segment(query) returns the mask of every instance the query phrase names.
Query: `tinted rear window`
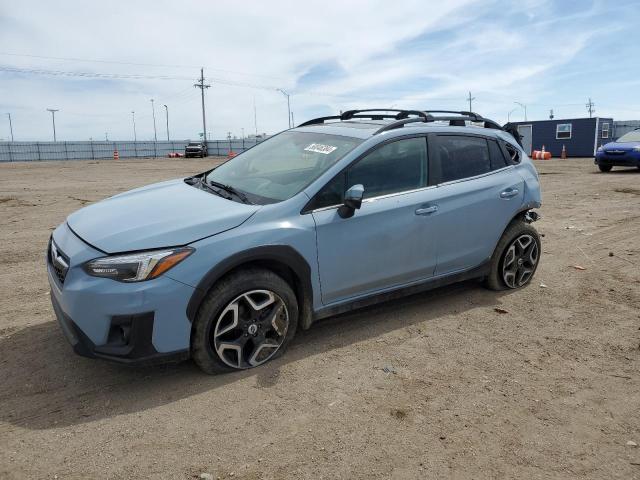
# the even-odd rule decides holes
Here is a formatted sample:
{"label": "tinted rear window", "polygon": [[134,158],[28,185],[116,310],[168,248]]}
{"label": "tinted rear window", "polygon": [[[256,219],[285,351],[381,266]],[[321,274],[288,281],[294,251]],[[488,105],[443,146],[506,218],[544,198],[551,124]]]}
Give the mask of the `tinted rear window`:
{"label": "tinted rear window", "polygon": [[502,150],[496,141],[488,139],[487,142],[489,146],[491,170],[495,170],[503,168],[509,165],[506,159]]}
{"label": "tinted rear window", "polygon": [[459,135],[438,135],[436,147],[439,159],[440,175],[440,181],[441,183],[480,175],[491,171],[491,163],[488,145],[484,138]]}

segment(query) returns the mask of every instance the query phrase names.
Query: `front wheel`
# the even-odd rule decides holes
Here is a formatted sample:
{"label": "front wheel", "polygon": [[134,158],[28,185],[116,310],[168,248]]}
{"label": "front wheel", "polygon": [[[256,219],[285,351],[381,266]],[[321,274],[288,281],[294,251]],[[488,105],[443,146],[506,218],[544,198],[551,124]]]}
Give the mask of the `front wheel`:
{"label": "front wheel", "polygon": [[248,269],[233,273],[219,281],[205,298],[197,314],[192,331],[191,349],[193,359],[203,371],[210,374],[256,367],[282,354],[295,335],[298,319],[298,306],[295,294],[287,282],[271,271],[259,269]]}
{"label": "front wheel", "polygon": [[521,220],[516,220],[509,225],[503,234],[497,246],[491,259],[490,272],[486,280],[487,287],[493,290],[517,289],[526,286],[531,280],[538,266],[541,250],[541,244],[539,235],[533,226]]}
{"label": "front wheel", "polygon": [[598,167],[601,172],[608,172],[612,170],[612,166],[611,165],[607,165],[599,164]]}

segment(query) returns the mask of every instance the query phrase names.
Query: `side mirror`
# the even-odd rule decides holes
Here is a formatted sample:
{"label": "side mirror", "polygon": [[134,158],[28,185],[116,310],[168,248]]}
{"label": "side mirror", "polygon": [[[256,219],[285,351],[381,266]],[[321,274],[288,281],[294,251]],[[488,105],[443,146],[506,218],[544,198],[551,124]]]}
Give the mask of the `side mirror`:
{"label": "side mirror", "polygon": [[338,211],[339,215],[343,218],[350,218],[354,214],[356,209],[360,209],[362,202],[364,194],[364,187],[361,183],[353,186],[346,191],[343,204]]}

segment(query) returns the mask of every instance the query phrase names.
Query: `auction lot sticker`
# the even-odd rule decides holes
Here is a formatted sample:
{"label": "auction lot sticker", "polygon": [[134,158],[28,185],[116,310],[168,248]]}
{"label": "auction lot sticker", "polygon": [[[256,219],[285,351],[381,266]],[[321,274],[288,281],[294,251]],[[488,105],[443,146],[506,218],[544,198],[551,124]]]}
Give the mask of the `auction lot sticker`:
{"label": "auction lot sticker", "polygon": [[314,152],[324,154],[329,154],[336,150],[338,148],[334,146],[313,143],[304,149],[306,151]]}

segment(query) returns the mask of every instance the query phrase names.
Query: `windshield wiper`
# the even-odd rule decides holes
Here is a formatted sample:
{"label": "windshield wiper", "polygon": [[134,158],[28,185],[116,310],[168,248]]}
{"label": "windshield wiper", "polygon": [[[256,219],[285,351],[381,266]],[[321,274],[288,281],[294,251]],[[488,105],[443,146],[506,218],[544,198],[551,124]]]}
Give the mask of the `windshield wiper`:
{"label": "windshield wiper", "polygon": [[194,176],[189,179],[194,181],[190,184],[199,188],[208,190],[210,192],[228,200],[231,200],[231,196],[223,195],[221,190],[214,188],[210,185],[204,180],[204,176],[202,177],[198,176]]}
{"label": "windshield wiper", "polygon": [[206,183],[210,187],[212,186],[223,190],[229,193],[234,195],[241,200],[244,204],[252,204],[246,195],[233,187],[232,186],[213,181],[209,180],[208,182],[203,178],[204,183]]}

